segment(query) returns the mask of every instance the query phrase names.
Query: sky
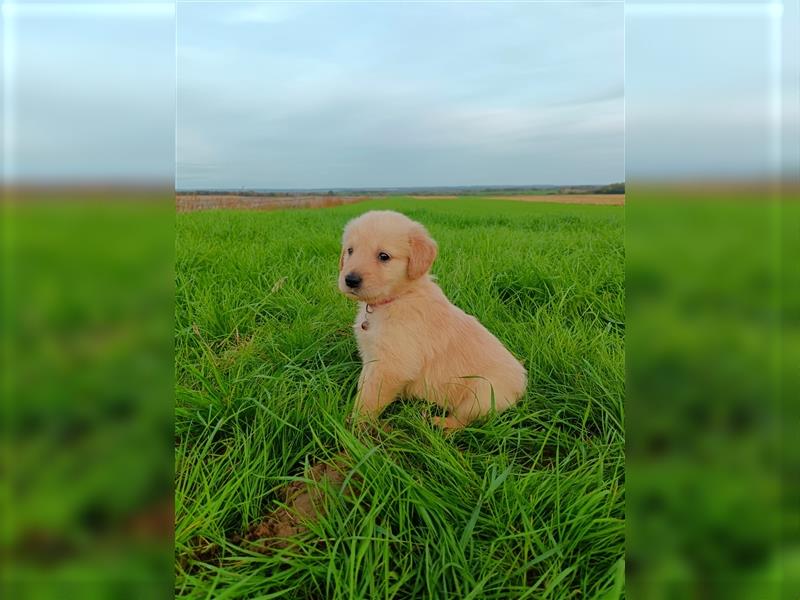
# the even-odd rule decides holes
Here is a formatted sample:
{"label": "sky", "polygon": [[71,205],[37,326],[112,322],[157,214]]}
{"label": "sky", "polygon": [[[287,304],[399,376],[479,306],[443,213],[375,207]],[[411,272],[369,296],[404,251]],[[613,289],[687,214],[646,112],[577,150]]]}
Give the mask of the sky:
{"label": "sky", "polygon": [[195,187],[315,187],[605,183],[627,179],[720,179],[765,177],[779,172],[800,177],[800,0],[728,1],[629,0],[624,10],[621,2],[331,4],[82,0],[53,2],[1,0],[2,180],[9,182],[129,181]]}
{"label": "sky", "polygon": [[316,188],[551,184],[602,184],[624,180],[624,27],[622,3],[437,4],[179,3],[177,10],[177,188]]}
{"label": "sky", "polygon": [[0,35],[2,66],[2,172],[4,181],[30,183],[90,182],[101,181],[169,184],[174,174],[175,74],[175,12],[173,3],[47,2],[2,0],[2,31]]}
{"label": "sky", "polygon": [[755,179],[777,176],[798,177],[800,161],[800,13],[798,0],[764,1],[695,2],[686,0],[666,2],[631,0],[626,8],[626,165],[628,177],[646,180]]}

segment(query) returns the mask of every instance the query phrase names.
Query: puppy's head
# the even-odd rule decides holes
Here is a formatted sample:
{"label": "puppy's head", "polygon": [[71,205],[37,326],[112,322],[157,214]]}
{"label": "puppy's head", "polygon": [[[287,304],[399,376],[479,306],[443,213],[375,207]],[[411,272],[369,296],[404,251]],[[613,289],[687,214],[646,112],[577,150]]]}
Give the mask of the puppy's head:
{"label": "puppy's head", "polygon": [[338,284],[340,291],[349,297],[369,303],[375,303],[390,299],[406,290],[428,272],[437,254],[437,245],[422,225],[397,212],[391,211],[370,211],[349,222],[344,230],[342,250],[339,263],[339,279]]}

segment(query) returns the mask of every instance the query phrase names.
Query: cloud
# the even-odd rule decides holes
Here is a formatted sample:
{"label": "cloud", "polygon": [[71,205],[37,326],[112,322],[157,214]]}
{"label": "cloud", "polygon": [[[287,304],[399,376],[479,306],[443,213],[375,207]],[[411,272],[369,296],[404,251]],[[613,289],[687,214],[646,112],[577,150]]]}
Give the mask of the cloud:
{"label": "cloud", "polygon": [[[187,4],[179,18],[177,175],[179,187],[324,187],[506,183],[601,183],[623,179],[623,95],[622,9],[608,5],[601,11],[545,5],[486,9],[469,5],[376,5],[251,5]],[[245,24],[263,23],[268,35],[259,35],[258,25],[246,29]]]}

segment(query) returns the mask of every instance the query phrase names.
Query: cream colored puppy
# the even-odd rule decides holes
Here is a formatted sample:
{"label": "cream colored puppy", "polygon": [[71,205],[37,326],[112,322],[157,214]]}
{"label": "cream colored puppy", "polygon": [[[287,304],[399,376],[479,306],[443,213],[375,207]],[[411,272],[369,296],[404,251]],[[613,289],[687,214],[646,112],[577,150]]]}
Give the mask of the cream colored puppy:
{"label": "cream colored puppy", "polygon": [[478,320],[452,305],[428,273],[437,254],[437,245],[422,225],[397,212],[389,211],[370,211],[351,221],[345,228],[339,266],[339,290],[360,303],[354,327],[363,364],[355,413],[358,417],[377,417],[396,397],[414,397],[429,400],[449,410],[448,418],[437,419],[437,423],[448,429],[463,427],[494,408],[499,412],[514,404],[523,395],[526,385],[526,371],[520,363]]}

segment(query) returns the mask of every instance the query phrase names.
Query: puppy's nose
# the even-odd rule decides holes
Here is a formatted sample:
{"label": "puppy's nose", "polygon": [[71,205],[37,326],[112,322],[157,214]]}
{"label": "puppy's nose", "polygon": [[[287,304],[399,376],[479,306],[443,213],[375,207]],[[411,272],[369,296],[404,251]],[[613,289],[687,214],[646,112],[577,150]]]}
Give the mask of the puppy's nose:
{"label": "puppy's nose", "polygon": [[348,287],[353,289],[357,289],[361,285],[362,281],[362,277],[356,273],[352,272],[345,275],[345,282]]}

